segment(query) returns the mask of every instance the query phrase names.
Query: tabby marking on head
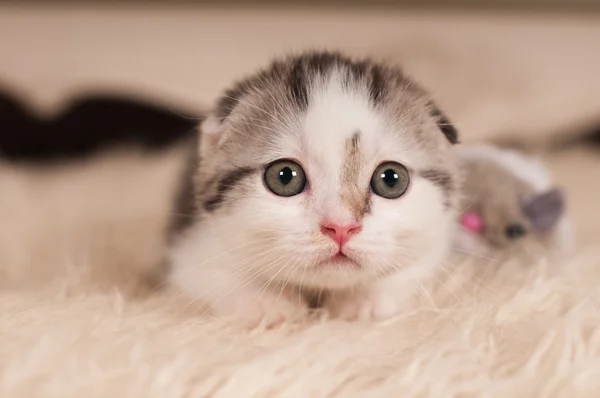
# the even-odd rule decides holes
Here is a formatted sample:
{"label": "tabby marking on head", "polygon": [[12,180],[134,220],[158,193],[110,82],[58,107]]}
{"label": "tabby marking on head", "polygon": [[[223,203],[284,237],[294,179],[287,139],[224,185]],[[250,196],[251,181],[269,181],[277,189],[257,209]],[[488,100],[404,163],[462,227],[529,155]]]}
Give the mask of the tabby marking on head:
{"label": "tabby marking on head", "polygon": [[196,178],[197,222],[178,239],[171,252],[171,281],[192,299],[206,301],[215,314],[234,317],[252,323],[263,317],[272,323],[303,313],[307,305],[297,300],[304,292],[325,291],[325,305],[335,315],[347,318],[385,318],[398,313],[415,280],[428,276],[442,261],[447,252],[450,232],[458,200],[457,169],[449,150],[457,140],[456,132],[424,91],[412,82],[397,68],[367,60],[357,61],[334,52],[309,52],[275,61],[270,66],[238,83],[219,100],[214,114],[201,125],[200,162]]}

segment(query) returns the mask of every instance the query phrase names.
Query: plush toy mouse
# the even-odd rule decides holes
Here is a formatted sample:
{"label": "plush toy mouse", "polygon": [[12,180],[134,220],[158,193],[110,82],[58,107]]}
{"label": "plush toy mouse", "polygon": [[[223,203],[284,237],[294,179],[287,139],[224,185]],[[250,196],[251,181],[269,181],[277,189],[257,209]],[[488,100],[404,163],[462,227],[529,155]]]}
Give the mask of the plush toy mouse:
{"label": "plush toy mouse", "polygon": [[484,254],[496,258],[519,253],[533,254],[537,257],[545,255],[566,254],[572,246],[573,236],[568,215],[567,214],[564,192],[553,184],[548,171],[540,161],[516,151],[485,145],[458,147],[455,152],[462,165],[463,177],[461,211],[455,242],[455,250],[465,253]]}

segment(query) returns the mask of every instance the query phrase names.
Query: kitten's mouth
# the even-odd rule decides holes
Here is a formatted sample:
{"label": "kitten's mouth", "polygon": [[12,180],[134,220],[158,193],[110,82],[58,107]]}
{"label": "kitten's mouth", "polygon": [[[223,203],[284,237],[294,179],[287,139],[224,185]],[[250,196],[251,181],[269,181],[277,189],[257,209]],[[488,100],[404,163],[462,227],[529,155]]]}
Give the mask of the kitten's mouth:
{"label": "kitten's mouth", "polygon": [[360,268],[360,266],[357,262],[350,258],[345,254],[339,251],[338,253],[323,261],[321,263],[322,266],[338,268]]}

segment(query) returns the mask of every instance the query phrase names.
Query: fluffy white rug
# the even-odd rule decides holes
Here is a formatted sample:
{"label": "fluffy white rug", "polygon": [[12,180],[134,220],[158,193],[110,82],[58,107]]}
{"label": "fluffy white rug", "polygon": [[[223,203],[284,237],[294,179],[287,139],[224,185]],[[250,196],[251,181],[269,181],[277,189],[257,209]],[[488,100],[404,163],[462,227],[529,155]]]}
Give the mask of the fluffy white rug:
{"label": "fluffy white rug", "polygon": [[600,248],[592,246],[600,234],[600,219],[588,186],[599,184],[598,168],[599,156],[578,150],[550,159],[558,179],[569,188],[573,213],[583,247],[574,259],[562,264],[497,263],[483,259],[448,265],[424,290],[418,308],[387,323],[363,324],[316,319],[303,325],[288,325],[276,330],[245,332],[228,323],[201,316],[173,291],[146,288],[145,278],[160,250],[170,191],[181,162],[176,151],[155,157],[123,153],[52,171],[0,166],[0,397],[206,397],[266,397],[393,396],[596,397],[600,395]]}

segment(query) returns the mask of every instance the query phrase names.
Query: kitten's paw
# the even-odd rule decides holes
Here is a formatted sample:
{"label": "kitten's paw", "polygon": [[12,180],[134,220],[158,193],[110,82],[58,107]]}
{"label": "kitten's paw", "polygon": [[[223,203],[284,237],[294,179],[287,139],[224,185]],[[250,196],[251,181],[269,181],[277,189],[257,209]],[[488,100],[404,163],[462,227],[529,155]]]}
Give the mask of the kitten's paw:
{"label": "kitten's paw", "polygon": [[280,295],[269,292],[265,292],[261,294],[249,295],[240,295],[228,299],[221,302],[215,303],[211,306],[211,313],[217,316],[231,318],[236,322],[246,327],[251,328],[262,325],[268,328],[277,326],[283,323],[302,319],[307,314],[307,308],[304,303],[285,294]]}
{"label": "kitten's paw", "polygon": [[366,290],[341,292],[331,295],[330,299],[326,304],[326,306],[333,317],[351,321],[368,321],[372,320],[379,321],[385,320],[393,317],[399,313],[405,306],[406,300],[404,295],[383,291],[364,289]]}

